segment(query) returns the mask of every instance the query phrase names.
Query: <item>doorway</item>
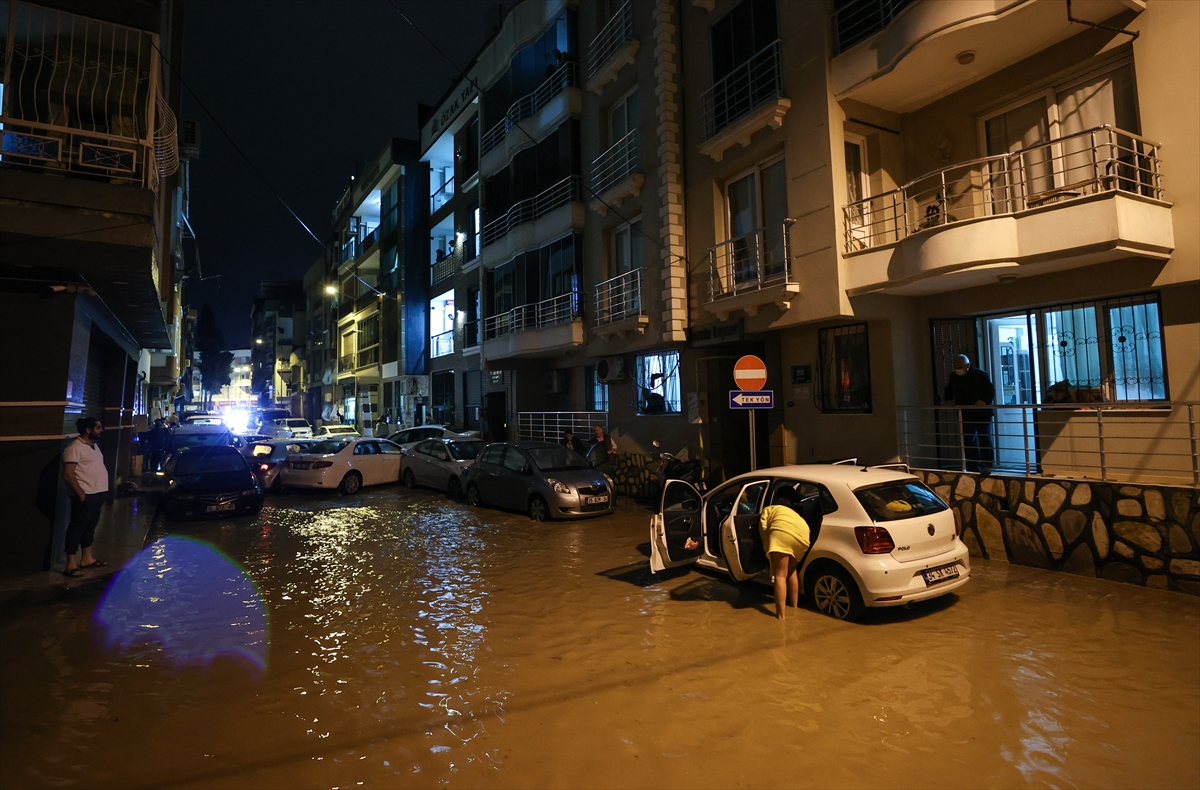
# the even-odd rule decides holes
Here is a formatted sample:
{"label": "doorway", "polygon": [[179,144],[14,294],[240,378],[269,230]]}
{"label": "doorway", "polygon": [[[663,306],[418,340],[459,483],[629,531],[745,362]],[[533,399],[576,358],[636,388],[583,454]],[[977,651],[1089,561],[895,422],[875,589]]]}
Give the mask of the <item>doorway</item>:
{"label": "doorway", "polygon": [[[995,390],[995,402],[997,406],[1031,405],[1035,402],[1034,393],[1040,391],[1037,361],[1036,332],[1029,314],[1021,314],[991,317],[983,320],[983,368],[990,374]],[[1034,412],[1033,408],[1000,408],[996,410],[995,431],[996,467],[1009,470],[1037,471]]]}
{"label": "doorway", "polygon": [[490,441],[508,441],[507,400],[507,393],[503,391],[497,392],[490,392],[485,395],[485,402],[486,424],[484,428],[484,438]]}

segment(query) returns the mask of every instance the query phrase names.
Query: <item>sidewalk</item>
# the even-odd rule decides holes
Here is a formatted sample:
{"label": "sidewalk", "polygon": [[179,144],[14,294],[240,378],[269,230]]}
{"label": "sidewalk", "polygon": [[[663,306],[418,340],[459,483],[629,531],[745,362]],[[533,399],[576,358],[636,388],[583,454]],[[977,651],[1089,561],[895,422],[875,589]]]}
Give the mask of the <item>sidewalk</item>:
{"label": "sidewalk", "polygon": [[108,563],[106,567],[93,570],[84,570],[84,576],[75,578],[64,577],[62,571],[65,566],[65,556],[59,555],[55,566],[49,571],[0,579],[0,605],[50,603],[69,596],[100,593],[107,584],[111,577],[141,550],[150,529],[155,507],[152,498],[146,494],[119,497],[104,507],[96,533],[93,551],[95,557]]}

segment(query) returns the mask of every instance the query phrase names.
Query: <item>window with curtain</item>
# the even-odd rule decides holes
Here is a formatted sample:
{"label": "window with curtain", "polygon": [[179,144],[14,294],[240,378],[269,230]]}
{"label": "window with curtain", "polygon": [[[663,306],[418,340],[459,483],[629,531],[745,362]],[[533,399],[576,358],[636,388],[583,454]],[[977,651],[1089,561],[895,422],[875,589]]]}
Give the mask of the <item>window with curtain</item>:
{"label": "window with curtain", "polygon": [[673,414],[681,412],[680,384],[679,379],[679,351],[670,351],[643,355],[637,358],[637,374],[636,385],[637,410],[638,415],[659,414]]}
{"label": "window with curtain", "polygon": [[821,403],[822,411],[870,413],[872,409],[868,334],[866,323],[818,330]]}

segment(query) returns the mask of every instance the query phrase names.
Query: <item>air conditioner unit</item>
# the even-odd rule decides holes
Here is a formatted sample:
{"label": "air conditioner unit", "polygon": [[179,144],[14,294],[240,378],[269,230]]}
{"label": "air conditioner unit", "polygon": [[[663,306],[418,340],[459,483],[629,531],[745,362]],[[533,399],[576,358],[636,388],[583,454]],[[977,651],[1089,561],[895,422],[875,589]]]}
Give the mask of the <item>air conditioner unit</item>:
{"label": "air conditioner unit", "polygon": [[544,388],[546,393],[551,394],[561,394],[566,392],[568,387],[568,383],[567,371],[563,370],[552,370],[547,373],[544,379]]}
{"label": "air conditioner unit", "polygon": [[596,365],[597,378],[601,382],[608,383],[624,380],[624,361],[623,357],[617,356],[601,358]]}

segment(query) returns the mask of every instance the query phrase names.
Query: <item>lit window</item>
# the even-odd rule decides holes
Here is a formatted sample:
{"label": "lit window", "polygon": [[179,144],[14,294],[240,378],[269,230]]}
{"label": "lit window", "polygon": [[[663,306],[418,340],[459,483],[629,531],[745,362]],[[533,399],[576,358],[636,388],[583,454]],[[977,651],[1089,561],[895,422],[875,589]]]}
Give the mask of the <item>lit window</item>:
{"label": "lit window", "polygon": [[679,376],[679,351],[669,351],[660,353],[643,355],[637,358],[637,366],[636,395],[639,414],[659,414],[680,413],[681,407]]}
{"label": "lit window", "polygon": [[868,413],[872,412],[868,337],[866,324],[853,325],[819,330],[819,348],[821,407],[825,412],[853,412]]}

